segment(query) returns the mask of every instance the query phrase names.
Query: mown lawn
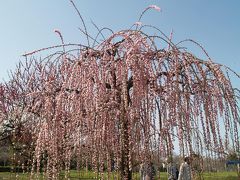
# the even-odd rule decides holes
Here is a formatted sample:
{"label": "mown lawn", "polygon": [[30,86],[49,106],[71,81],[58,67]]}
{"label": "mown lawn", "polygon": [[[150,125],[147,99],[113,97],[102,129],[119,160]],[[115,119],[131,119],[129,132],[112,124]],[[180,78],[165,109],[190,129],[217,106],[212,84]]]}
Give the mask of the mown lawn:
{"label": "mown lawn", "polygon": [[[202,177],[205,179],[203,180],[238,180],[238,178],[236,172],[220,172],[216,173],[204,173]],[[17,173],[4,172],[0,172],[0,180],[26,180],[30,178],[30,174],[29,173],[23,174],[24,173],[15,174]],[[87,172],[81,171],[82,172],[76,171],[71,171],[69,179],[73,180],[82,179],[88,180],[93,179],[97,179],[97,177],[95,173],[91,172]],[[166,180],[167,180],[167,174],[163,172],[161,172],[160,175],[161,179]],[[116,174],[109,174],[110,179],[114,179],[114,180],[118,179]],[[38,177],[35,175],[34,179],[40,179],[40,180],[44,179],[40,174]],[[133,179],[139,179],[139,175],[136,173],[137,174],[133,174]],[[64,174],[60,174],[60,179],[65,179]],[[107,173],[104,173],[103,178],[106,179],[107,179]],[[154,179],[159,179],[159,173],[157,177]],[[99,178],[100,180],[100,175]]]}
{"label": "mown lawn", "polygon": [[235,172],[220,172],[216,173],[205,173],[203,174],[204,180],[224,180],[222,179],[227,180],[239,180],[238,176],[237,178],[237,173]]}

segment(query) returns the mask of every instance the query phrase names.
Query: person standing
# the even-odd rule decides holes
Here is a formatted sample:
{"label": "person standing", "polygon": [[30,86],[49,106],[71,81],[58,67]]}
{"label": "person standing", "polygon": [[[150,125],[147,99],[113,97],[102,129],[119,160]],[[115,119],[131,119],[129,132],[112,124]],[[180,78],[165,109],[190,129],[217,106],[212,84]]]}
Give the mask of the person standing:
{"label": "person standing", "polygon": [[173,162],[168,162],[167,167],[168,180],[177,180],[178,178],[178,170],[176,166]]}
{"label": "person standing", "polygon": [[140,180],[154,180],[154,177],[156,173],[155,170],[154,166],[152,162],[148,162],[150,163],[144,163],[140,164]]}
{"label": "person standing", "polygon": [[171,156],[167,158],[166,161],[166,167],[168,176],[168,180],[177,180],[178,178],[178,170],[176,165],[173,161],[173,157]]}
{"label": "person standing", "polygon": [[178,180],[192,180],[191,173],[190,161],[190,157],[185,157],[184,160],[185,161],[181,164],[179,174]]}

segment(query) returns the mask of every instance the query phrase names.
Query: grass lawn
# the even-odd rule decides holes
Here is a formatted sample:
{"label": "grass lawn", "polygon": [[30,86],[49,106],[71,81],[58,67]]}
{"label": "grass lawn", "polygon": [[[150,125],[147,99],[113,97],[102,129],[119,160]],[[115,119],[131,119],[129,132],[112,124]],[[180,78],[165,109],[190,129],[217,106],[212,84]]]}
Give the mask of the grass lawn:
{"label": "grass lawn", "polygon": [[[238,180],[236,172],[220,172],[216,173],[204,173],[203,176],[204,180]],[[7,172],[0,172],[0,180],[21,180],[25,180],[29,179],[30,175],[29,173],[25,174],[20,173],[18,174]],[[74,180],[79,179],[86,179],[84,180],[91,179],[97,179],[96,176],[96,174],[92,172],[88,172],[80,171],[81,172],[75,171],[71,171],[70,175],[70,179]],[[167,174],[163,172],[163,174],[161,171],[160,175],[161,179],[166,180],[167,180]],[[111,174],[109,175],[110,179],[117,179],[117,175],[115,174]],[[139,179],[139,175],[136,173],[137,174],[133,174],[133,179]],[[60,179],[65,179],[64,176],[64,174],[61,174]],[[34,179],[43,179],[41,175],[40,174],[39,178],[35,177]],[[107,180],[107,173],[106,173],[103,175],[105,180],[106,178]],[[154,179],[159,179],[159,173],[158,176]]]}
{"label": "grass lawn", "polygon": [[237,178],[237,173],[235,172],[219,172],[217,173],[205,173],[203,174],[204,180],[206,179],[207,180],[218,180],[216,179],[220,180],[224,180],[222,179],[229,180],[239,180],[238,176]]}

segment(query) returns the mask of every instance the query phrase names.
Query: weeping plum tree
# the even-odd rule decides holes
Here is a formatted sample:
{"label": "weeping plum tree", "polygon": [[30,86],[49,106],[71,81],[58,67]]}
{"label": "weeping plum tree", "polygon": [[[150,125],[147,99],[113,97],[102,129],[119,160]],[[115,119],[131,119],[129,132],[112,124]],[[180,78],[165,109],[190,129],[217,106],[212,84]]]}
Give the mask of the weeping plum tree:
{"label": "weeping plum tree", "polygon": [[[138,22],[135,29],[124,30],[114,33],[102,42],[94,39],[95,46],[85,45],[64,44],[60,31],[56,31],[62,39],[62,45],[53,48],[63,47],[63,51],[58,51],[42,59],[28,58],[12,75],[10,82],[5,84],[1,89],[2,97],[8,97],[9,101],[1,99],[1,114],[13,114],[12,107],[19,107],[22,111],[14,111],[14,115],[20,115],[31,131],[32,137],[31,145],[34,149],[32,163],[32,172],[43,170],[48,178],[57,179],[61,170],[66,169],[66,178],[69,172],[72,158],[76,158],[79,167],[80,160],[91,165],[96,172],[110,171],[114,169],[120,172],[121,179],[132,179],[132,168],[138,163],[142,161],[149,163],[156,157],[168,157],[174,149],[174,141],[178,142],[180,152],[182,156],[197,153],[202,154],[209,152],[216,154],[224,153],[230,144],[235,150],[239,149],[239,129],[240,123],[237,96],[238,91],[233,88],[228,75],[231,70],[225,66],[215,63],[207,56],[207,60],[202,60],[181,48],[179,44],[172,43],[170,39],[165,36],[148,35],[143,30],[144,26]],[[82,31],[90,40],[91,36],[85,31]],[[14,93],[16,99],[13,100],[9,92]],[[35,51],[26,55],[32,55],[39,51]],[[158,9],[155,5],[148,8]],[[75,45],[77,48],[66,49]],[[99,30],[99,36],[103,32]],[[3,121],[5,116],[1,116]],[[51,48],[40,49],[47,50]]]}

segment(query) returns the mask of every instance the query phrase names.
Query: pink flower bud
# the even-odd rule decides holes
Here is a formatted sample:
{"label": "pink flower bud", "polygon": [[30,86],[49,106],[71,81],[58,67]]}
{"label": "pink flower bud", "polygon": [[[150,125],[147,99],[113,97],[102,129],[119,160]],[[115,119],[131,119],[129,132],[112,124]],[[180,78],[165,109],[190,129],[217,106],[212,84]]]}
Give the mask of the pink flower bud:
{"label": "pink flower bud", "polygon": [[140,26],[142,25],[142,22],[138,21],[134,23],[135,25]]}
{"label": "pink flower bud", "polygon": [[151,5],[148,7],[156,10],[158,11],[161,11],[161,8],[156,5]]}

